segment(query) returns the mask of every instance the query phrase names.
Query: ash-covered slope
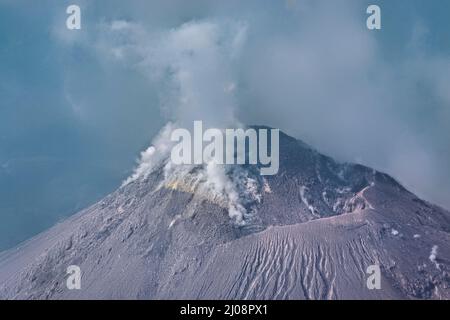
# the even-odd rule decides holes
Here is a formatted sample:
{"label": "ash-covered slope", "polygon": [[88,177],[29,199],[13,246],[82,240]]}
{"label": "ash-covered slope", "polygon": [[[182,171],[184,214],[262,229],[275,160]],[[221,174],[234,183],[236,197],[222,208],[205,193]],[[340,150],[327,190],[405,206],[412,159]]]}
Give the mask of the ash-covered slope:
{"label": "ash-covered slope", "polygon": [[[166,298],[213,299],[291,299],[450,298],[450,213],[420,200],[388,176],[360,165],[340,164],[318,153],[303,143],[281,133],[280,140],[280,169],[277,175],[261,177],[255,167],[237,166],[219,168],[210,166],[173,168],[161,157],[150,166],[146,164],[128,183],[98,203],[12,250],[0,254],[0,297],[9,299],[126,298],[155,299]],[[66,286],[66,267],[77,264],[82,270],[82,290],[68,290]],[[381,267],[381,290],[368,290],[366,268],[375,264]]]}

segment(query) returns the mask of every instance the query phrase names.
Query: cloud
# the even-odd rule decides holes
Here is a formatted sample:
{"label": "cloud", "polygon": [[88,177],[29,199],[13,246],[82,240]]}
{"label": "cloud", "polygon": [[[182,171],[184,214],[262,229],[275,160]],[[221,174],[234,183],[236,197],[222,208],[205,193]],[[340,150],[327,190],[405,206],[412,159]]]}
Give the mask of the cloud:
{"label": "cloud", "polygon": [[209,126],[224,126],[236,123],[235,112],[237,105],[234,95],[236,62],[245,40],[246,34],[246,24],[238,22],[223,22],[211,20],[191,21],[173,29],[159,32],[147,32],[142,25],[125,21],[115,20],[103,27],[98,46],[99,54],[123,62],[131,64],[138,70],[146,75],[153,84],[159,86],[162,82],[160,99],[163,112],[171,120],[176,121],[180,124],[190,124],[195,120],[201,119]]}
{"label": "cloud", "polygon": [[[247,123],[262,123],[277,127],[313,145],[321,151],[345,161],[357,161],[389,173],[419,195],[445,205],[450,206],[442,191],[443,185],[436,178],[445,174],[445,180],[450,181],[450,172],[439,161],[445,151],[448,157],[449,142],[439,139],[450,134],[448,88],[448,69],[449,57],[423,50],[422,37],[417,29],[404,44],[407,49],[401,60],[390,59],[386,53],[388,49],[377,34],[366,29],[360,5],[350,1],[333,4],[320,1],[293,14],[295,21],[287,15],[287,27],[282,29],[257,28],[261,34],[250,38],[241,68],[242,79],[238,94],[246,108],[240,111],[240,119]],[[270,21],[264,20],[259,25],[270,25]],[[450,192],[450,185],[446,183],[445,192]],[[382,30],[383,34],[394,30]]]}

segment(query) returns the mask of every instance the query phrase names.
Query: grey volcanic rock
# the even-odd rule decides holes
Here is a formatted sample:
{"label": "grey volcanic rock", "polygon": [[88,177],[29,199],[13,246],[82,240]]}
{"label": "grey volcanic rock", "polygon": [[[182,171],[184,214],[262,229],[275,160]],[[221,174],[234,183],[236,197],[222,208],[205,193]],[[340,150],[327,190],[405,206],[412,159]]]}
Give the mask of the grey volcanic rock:
{"label": "grey volcanic rock", "polygon": [[[0,297],[8,299],[163,299],[381,299],[446,299],[450,298],[450,212],[419,199],[388,176],[360,165],[340,164],[320,154],[301,142],[283,134],[280,138],[280,170],[277,175],[262,177],[256,174],[256,168],[241,166],[246,178],[237,184],[252,182],[251,195],[240,193],[246,211],[244,224],[236,224],[228,215],[228,209],[222,200],[183,179],[167,181],[162,162],[146,176],[122,187],[101,201],[16,248],[0,254]],[[67,290],[66,284],[68,265],[79,265],[82,271],[82,290]],[[374,264],[381,266],[381,290],[370,290],[366,287],[367,267]],[[189,173],[195,176],[197,168],[192,168]]]}

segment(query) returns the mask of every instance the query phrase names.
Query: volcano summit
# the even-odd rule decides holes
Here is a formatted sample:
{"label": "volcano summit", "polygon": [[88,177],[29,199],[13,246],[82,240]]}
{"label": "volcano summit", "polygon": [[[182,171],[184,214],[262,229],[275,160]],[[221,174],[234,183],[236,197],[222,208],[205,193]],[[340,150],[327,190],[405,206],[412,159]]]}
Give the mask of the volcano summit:
{"label": "volcano summit", "polygon": [[[19,246],[0,255],[0,297],[10,299],[72,299],[76,298],[111,299],[275,299],[450,299],[450,213],[417,197],[387,175],[360,165],[339,163],[319,153],[302,142],[280,132],[279,172],[272,176],[260,176],[258,168],[245,165],[221,166],[213,164],[172,166],[157,145],[145,156],[146,160],[123,186],[99,202]],[[68,290],[66,286],[66,268],[72,265],[79,266],[82,274],[80,290]],[[380,289],[368,289],[366,269],[374,265],[379,266],[381,277]]]}

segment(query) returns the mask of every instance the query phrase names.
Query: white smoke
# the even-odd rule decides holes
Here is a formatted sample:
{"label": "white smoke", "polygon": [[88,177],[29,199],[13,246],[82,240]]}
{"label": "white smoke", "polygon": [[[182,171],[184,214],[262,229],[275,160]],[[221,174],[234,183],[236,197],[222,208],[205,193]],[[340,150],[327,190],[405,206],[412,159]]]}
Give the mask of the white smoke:
{"label": "white smoke", "polygon": [[227,175],[225,171],[223,166],[218,165],[211,161],[206,166],[206,180],[207,186],[212,188],[218,195],[225,195],[228,206],[228,211],[230,218],[234,219],[238,224],[242,224],[244,221],[244,217],[247,212],[244,206],[240,203],[240,199],[236,183],[236,181],[231,180]]}
{"label": "white smoke", "polygon": [[431,250],[430,257],[429,255],[429,260],[435,265],[437,269],[440,269],[440,267],[436,260],[437,258],[438,250],[438,246],[436,245],[434,245]]}
{"label": "white smoke", "polygon": [[151,146],[141,153],[141,156],[138,162],[138,165],[134,171],[132,175],[123,182],[122,187],[141,178],[145,179],[157,166],[167,159],[170,154],[171,148],[174,143],[170,141],[170,135],[173,129],[174,124],[170,122],[164,126],[159,133],[154,139]]}
{"label": "white smoke", "polygon": [[142,65],[150,70],[152,76],[168,80],[164,100],[164,107],[166,112],[182,125],[190,124],[195,120],[201,120],[209,126],[217,127],[231,125],[235,123],[236,102],[233,93],[235,85],[235,77],[232,72],[234,62],[244,41],[246,28],[244,24],[232,24],[228,23],[224,25],[207,21],[185,23],[179,28],[165,33],[159,44],[151,50],[151,54],[145,59]]}
{"label": "white smoke", "polygon": [[270,187],[264,179],[260,181],[255,172],[253,177],[247,170],[234,166],[217,164],[211,159],[200,165],[174,165],[170,160],[171,147],[175,144],[170,139],[174,124],[168,123],[161,131],[147,150],[143,151],[137,167],[134,172],[123,184],[123,186],[138,180],[145,179],[155,170],[163,167],[164,179],[161,183],[161,186],[176,189],[182,191],[195,193],[227,208],[229,216],[237,225],[244,225],[257,213],[253,205],[260,202],[262,197],[261,194],[264,190],[270,190]]}
{"label": "white smoke", "polygon": [[240,52],[245,43],[247,26],[244,22],[217,21],[203,20],[186,23],[177,28],[158,32],[146,32],[145,28],[138,24],[125,21],[115,21],[102,27],[102,36],[97,46],[103,56],[130,64],[145,74],[160,90],[161,94],[160,98],[163,111],[171,120],[181,125],[189,125],[196,120],[201,120],[209,127],[225,127],[236,124],[235,114],[237,105],[234,93],[237,84],[235,72]]}
{"label": "white smoke", "polygon": [[253,204],[261,202],[261,194],[264,187],[263,183],[258,180],[258,177],[254,177],[246,170],[237,166],[222,165],[209,161],[201,165],[174,165],[169,160],[164,167],[164,179],[163,184],[167,187],[187,192],[191,192],[210,201],[226,208],[231,219],[238,225],[244,225],[255,216],[256,212]]}
{"label": "white smoke", "polygon": [[206,126],[223,128],[229,126],[240,126],[234,117],[237,106],[234,94],[237,83],[232,70],[237,69],[233,66],[245,42],[247,27],[243,22],[224,22],[202,21],[186,23],[175,29],[151,35],[145,33],[142,27],[123,21],[116,21],[109,25],[110,32],[118,34],[111,39],[125,39],[125,42],[102,44],[102,48],[108,48],[110,54],[113,58],[121,60],[126,59],[133,61],[153,81],[166,84],[161,90],[162,109],[176,124],[170,123],[164,127],[148,149],[142,153],[139,163],[132,176],[125,181],[124,185],[142,178],[146,178],[157,166],[166,160],[164,168],[165,184],[177,188],[183,187],[185,191],[198,191],[206,193],[226,204],[230,218],[240,225],[245,224],[245,218],[249,213],[245,207],[243,197],[254,200],[258,198],[255,180],[247,177],[244,184],[246,191],[239,186],[242,182],[242,176],[229,173],[225,166],[209,161],[204,165],[198,166],[195,171],[193,166],[174,166],[169,159],[170,150],[174,143],[170,141],[171,131],[177,126],[190,125],[196,120],[202,120]]}

